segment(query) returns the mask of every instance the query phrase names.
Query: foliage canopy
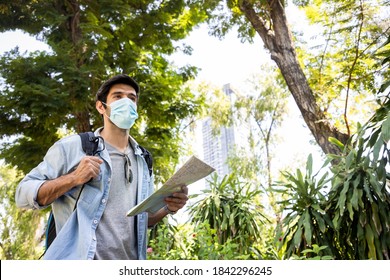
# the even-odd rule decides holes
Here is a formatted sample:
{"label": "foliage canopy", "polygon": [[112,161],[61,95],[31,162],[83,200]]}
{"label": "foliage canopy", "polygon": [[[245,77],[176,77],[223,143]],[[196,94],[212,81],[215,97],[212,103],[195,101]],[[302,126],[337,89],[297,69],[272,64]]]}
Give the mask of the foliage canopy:
{"label": "foliage canopy", "polygon": [[60,130],[69,133],[88,131],[102,125],[101,119],[94,108],[94,95],[101,83],[113,74],[124,73],[131,75],[139,82],[141,89],[139,112],[141,118],[131,133],[141,144],[150,149],[155,158],[157,179],[161,180],[169,175],[177,163],[180,137],[179,130],[183,119],[196,113],[201,102],[184,86],[185,82],[194,77],[197,71],[196,67],[186,66],[179,68],[173,68],[166,57],[178,49],[190,53],[192,49],[187,46],[175,47],[174,42],[184,38],[192,28],[206,17],[199,4],[193,4],[178,0],[164,1],[69,1],[45,1],[35,0],[33,1],[15,1],[0,5],[0,31],[19,29],[45,42],[50,48],[50,52],[40,51],[32,53],[22,53],[16,48],[4,54],[0,59],[0,74],[4,82],[0,97],[0,136],[5,143],[1,149],[0,157],[26,172],[39,162],[50,145],[61,136]]}

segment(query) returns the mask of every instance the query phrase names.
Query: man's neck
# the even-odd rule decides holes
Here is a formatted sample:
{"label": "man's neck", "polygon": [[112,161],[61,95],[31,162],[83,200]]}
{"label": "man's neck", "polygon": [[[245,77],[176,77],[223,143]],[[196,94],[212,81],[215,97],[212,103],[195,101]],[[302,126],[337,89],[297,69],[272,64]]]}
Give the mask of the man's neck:
{"label": "man's neck", "polygon": [[125,152],[129,142],[129,130],[127,130],[121,129],[115,126],[109,125],[108,126],[104,126],[103,130],[100,133],[104,140],[117,149],[122,152]]}

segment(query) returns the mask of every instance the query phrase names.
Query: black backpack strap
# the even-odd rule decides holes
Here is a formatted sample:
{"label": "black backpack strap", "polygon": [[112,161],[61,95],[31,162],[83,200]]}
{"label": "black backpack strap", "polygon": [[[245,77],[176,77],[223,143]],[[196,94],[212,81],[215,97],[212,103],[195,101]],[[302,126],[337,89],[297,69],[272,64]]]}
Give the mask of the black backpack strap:
{"label": "black backpack strap", "polygon": [[[80,139],[81,137],[82,148],[85,153],[89,156],[93,156],[99,152],[105,149],[104,141],[103,138],[99,136],[95,136],[93,132],[81,132],[83,133],[79,133]],[[74,208],[73,210],[77,209],[77,204],[81,194],[84,188],[85,184],[83,184],[75,202]],[[99,141],[101,140],[103,144],[103,148],[102,150],[98,150],[99,146]]]}
{"label": "black backpack strap", "polygon": [[51,211],[48,219],[48,223],[46,233],[46,249],[49,247],[54,240],[56,236],[56,229],[54,217],[53,212]]}
{"label": "black backpack strap", "polygon": [[151,154],[147,149],[140,145],[139,146],[142,151],[142,155],[144,158],[148,166],[149,171],[149,175],[152,176],[153,170],[153,159]]}
{"label": "black backpack strap", "polygon": [[98,150],[99,140],[99,138],[95,136],[93,132],[81,132],[83,133],[79,133],[79,135],[81,138],[82,148],[85,153],[90,156],[91,156],[95,155]]}

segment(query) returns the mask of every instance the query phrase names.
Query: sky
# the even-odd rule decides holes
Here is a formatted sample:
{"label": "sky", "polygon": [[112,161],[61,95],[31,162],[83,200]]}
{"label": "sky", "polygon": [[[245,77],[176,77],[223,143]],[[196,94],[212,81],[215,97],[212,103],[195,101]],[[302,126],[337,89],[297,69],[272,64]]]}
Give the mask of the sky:
{"label": "sky", "polygon": [[216,85],[222,86],[228,83],[242,83],[252,73],[256,72],[260,65],[266,61],[270,60],[269,54],[262,48],[262,44],[259,37],[255,37],[255,43],[241,43],[234,31],[229,33],[224,39],[219,39],[208,35],[208,27],[203,25],[199,28],[195,29],[185,41],[189,45],[194,49],[192,56],[179,54],[173,55],[174,64],[189,64],[197,66],[201,68],[197,80],[209,81]]}

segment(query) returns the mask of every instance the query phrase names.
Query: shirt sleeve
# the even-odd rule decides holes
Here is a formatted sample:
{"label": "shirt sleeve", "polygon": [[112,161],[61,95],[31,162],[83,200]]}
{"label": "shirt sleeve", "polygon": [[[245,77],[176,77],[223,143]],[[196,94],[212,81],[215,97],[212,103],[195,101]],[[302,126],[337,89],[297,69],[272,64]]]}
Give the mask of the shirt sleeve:
{"label": "shirt sleeve", "polygon": [[42,162],[36,167],[29,172],[22,180],[19,184],[16,191],[15,197],[16,205],[21,208],[32,209],[42,209],[48,207],[39,205],[37,201],[37,196],[39,189],[43,183],[49,180],[55,179],[65,174],[66,167],[66,163],[64,149],[62,144],[58,141],[48,150]]}

